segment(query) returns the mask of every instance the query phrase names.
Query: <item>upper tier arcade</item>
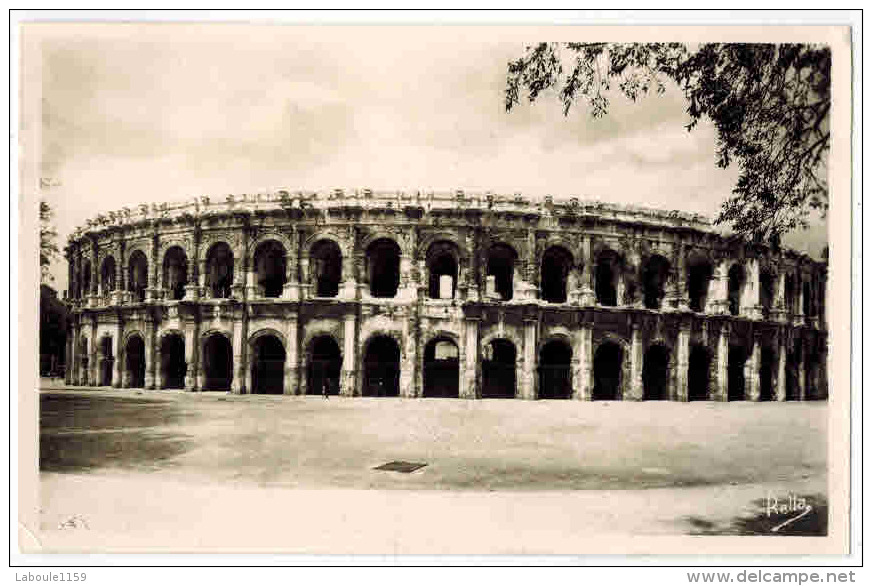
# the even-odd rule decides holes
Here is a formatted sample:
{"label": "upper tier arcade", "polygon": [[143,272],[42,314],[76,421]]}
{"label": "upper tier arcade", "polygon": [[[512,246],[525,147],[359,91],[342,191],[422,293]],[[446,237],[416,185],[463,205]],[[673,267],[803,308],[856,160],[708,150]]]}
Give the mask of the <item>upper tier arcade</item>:
{"label": "upper tier arcade", "polygon": [[143,205],[99,215],[75,231],[65,251],[69,262],[69,301],[76,307],[96,308],[145,303],[223,299],[239,301],[327,299],[387,303],[448,299],[463,302],[607,307],[729,315],[748,319],[782,321],[819,328],[824,311],[826,265],[793,251],[749,243],[716,232],[708,220],[699,215],[550,197],[534,202],[519,195],[380,192],[336,189],[328,193],[282,191],[215,198],[203,197],[184,203]]}

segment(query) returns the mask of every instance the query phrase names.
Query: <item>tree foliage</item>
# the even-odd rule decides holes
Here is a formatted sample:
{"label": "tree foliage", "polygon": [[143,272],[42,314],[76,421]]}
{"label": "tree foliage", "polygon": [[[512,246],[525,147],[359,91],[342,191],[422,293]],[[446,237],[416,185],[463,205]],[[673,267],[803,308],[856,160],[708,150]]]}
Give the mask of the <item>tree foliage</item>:
{"label": "tree foliage", "polygon": [[48,282],[53,280],[50,270],[50,266],[53,261],[59,257],[59,250],[56,242],[57,236],[57,232],[52,223],[54,212],[48,203],[44,201],[40,201],[39,217],[40,223],[40,249],[39,254],[41,278],[41,282]]}
{"label": "tree foliage", "polygon": [[621,93],[634,101],[651,92],[664,93],[667,79],[675,82],[687,98],[688,131],[704,117],[712,121],[717,132],[716,163],[721,169],[737,163],[740,174],[731,196],[723,205],[715,222],[729,223],[736,232],[754,240],[771,239],[799,227],[806,227],[812,209],[824,215],[828,207],[827,171],[830,131],[829,125],[831,52],[827,46],[800,44],[731,44],[709,43],[693,46],[671,43],[542,43],[527,48],[523,56],[508,64],[505,106],[508,111],[521,102],[522,91],[532,103],[546,90],[556,90],[566,115],[577,101],[584,100],[595,118],[608,113],[610,91],[615,83]]}

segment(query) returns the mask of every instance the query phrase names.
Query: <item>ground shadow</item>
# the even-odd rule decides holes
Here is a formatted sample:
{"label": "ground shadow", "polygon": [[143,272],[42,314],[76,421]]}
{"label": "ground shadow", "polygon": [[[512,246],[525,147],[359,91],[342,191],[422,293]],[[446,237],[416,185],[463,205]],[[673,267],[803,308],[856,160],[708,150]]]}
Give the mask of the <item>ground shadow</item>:
{"label": "ground shadow", "polygon": [[174,402],[121,397],[79,396],[45,394],[40,396],[40,423],[39,470],[47,472],[85,472],[100,468],[112,468],[153,470],[167,466],[170,460],[191,448],[194,442],[190,435],[173,432],[172,427],[194,416],[181,409]]}
{"label": "ground shadow", "polygon": [[748,516],[738,517],[725,524],[695,516],[687,517],[683,520],[688,526],[687,534],[696,535],[714,535],[805,536],[826,536],[828,532],[828,505],[826,497],[820,494],[813,495],[795,495],[781,496],[774,500],[770,497],[753,501],[755,512]]}

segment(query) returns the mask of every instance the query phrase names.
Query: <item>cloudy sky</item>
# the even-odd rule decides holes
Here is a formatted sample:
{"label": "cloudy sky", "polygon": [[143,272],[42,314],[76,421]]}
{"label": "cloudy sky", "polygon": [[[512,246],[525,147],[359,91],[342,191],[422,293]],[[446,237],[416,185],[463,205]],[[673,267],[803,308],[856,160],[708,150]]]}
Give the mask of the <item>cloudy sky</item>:
{"label": "cloudy sky", "polygon": [[[41,93],[38,173],[50,184],[41,194],[57,209],[56,224],[63,243],[73,228],[98,213],[148,201],[173,201],[203,194],[215,196],[281,188],[324,190],[344,188],[520,191],[534,197],[552,194],[713,214],[729,195],[737,174],[735,169],[719,170],[714,163],[714,131],[707,123],[687,133],[684,100],[675,88],[634,104],[615,94],[609,116],[594,121],[582,106],[564,117],[557,99],[543,99],[505,113],[503,98],[507,62],[539,38],[469,27],[390,28],[199,25],[78,25],[41,29],[38,50],[24,50],[23,72],[42,70],[35,88]],[[822,229],[789,239],[792,246],[817,252],[826,241]],[[66,268],[61,262],[53,271],[56,289],[66,289]]]}

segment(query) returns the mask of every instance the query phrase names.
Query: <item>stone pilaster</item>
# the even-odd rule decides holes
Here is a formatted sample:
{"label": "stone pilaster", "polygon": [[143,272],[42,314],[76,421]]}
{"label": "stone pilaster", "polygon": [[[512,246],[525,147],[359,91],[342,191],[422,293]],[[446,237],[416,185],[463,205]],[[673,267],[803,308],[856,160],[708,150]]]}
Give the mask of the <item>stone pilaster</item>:
{"label": "stone pilaster", "polygon": [[632,329],[630,349],[630,366],[629,370],[630,377],[623,399],[628,400],[639,401],[643,399],[644,393],[642,377],[643,363],[644,358],[641,337],[641,333],[638,324],[633,324]]}
{"label": "stone pilaster", "polygon": [[463,321],[464,334],[463,345],[464,356],[460,372],[460,383],[459,394],[460,398],[473,399],[480,398],[480,391],[478,383],[481,358],[479,350],[479,329],[480,319],[468,318]]}
{"label": "stone pilaster", "polygon": [[90,354],[90,358],[88,368],[88,378],[90,386],[98,386],[99,382],[98,378],[99,374],[99,360],[97,332],[97,327],[98,319],[96,315],[91,315],[90,317],[92,321],[91,324],[90,346],[89,350]]}
{"label": "stone pilaster", "polygon": [[73,348],[74,344],[73,339],[73,329],[68,327],[65,348],[65,358],[66,366],[64,374],[64,380],[66,385],[72,385],[72,380]]}
{"label": "stone pilaster", "polygon": [[351,397],[355,395],[357,386],[356,381],[357,365],[358,361],[357,357],[356,330],[356,314],[352,313],[346,313],[344,317],[343,346],[343,355],[340,386],[340,392],[342,396]]}
{"label": "stone pilaster", "polygon": [[416,346],[412,330],[411,320],[407,318],[403,320],[402,325],[403,329],[402,333],[400,365],[400,388],[399,392],[400,396],[410,398],[415,397],[416,390],[414,383],[414,375],[417,358]]}
{"label": "stone pilaster", "polygon": [[728,374],[729,340],[729,330],[727,325],[722,326],[717,339],[717,344],[715,357],[715,387],[712,399],[716,401],[720,401],[724,402],[728,400]]}
{"label": "stone pilaster", "polygon": [[745,267],[746,278],[742,293],[740,300],[740,315],[755,320],[761,319],[762,315],[762,305],[760,301],[760,269],[758,259],[751,258],[746,260]]}
{"label": "stone pilaster", "polygon": [[199,338],[198,333],[199,325],[197,321],[185,321],[184,326],[185,350],[186,369],[184,381],[185,390],[190,392],[197,391],[202,388],[198,373],[199,369]]}
{"label": "stone pilaster", "polygon": [[573,399],[588,401],[592,400],[592,363],[593,359],[592,352],[592,335],[593,331],[591,325],[587,323],[581,323],[574,337],[572,381],[573,379]]}
{"label": "stone pilaster", "polygon": [[148,316],[146,323],[146,330],[144,344],[144,356],[145,366],[144,385],[146,389],[155,389],[155,363],[156,325],[152,317]]}
{"label": "stone pilaster", "polygon": [[785,401],[787,396],[786,391],[786,368],[787,356],[786,341],[782,333],[779,337],[777,351],[777,365],[775,391],[777,401]]}
{"label": "stone pilaster", "polygon": [[761,385],[760,376],[761,346],[759,334],[755,334],[751,353],[746,362],[744,367],[745,387],[745,400],[756,402],[760,400],[760,391]]}
{"label": "stone pilaster", "polygon": [[112,345],[114,361],[113,365],[112,382],[112,386],[119,389],[122,385],[123,373],[124,368],[123,365],[121,344],[123,333],[123,323],[121,322],[120,317],[116,327],[115,333],[112,338]]}
{"label": "stone pilaster", "polygon": [[520,398],[524,399],[533,400],[537,399],[536,378],[536,366],[537,328],[538,324],[536,319],[532,317],[525,317],[524,324],[523,373],[520,382]]}
{"label": "stone pilaster", "polygon": [[284,375],[284,394],[291,395],[299,395],[301,390],[299,385],[301,357],[301,350],[298,343],[299,335],[299,325],[297,313],[295,312],[288,317],[286,324],[285,336],[287,341],[286,358],[286,363]]}
{"label": "stone pilaster", "polygon": [[688,387],[689,349],[690,330],[687,325],[683,324],[679,327],[677,339],[676,357],[675,364],[676,369],[674,378],[675,382],[674,394],[671,398],[676,401],[685,402],[689,400]]}
{"label": "stone pilaster", "polygon": [[70,330],[69,338],[71,346],[69,351],[66,356],[67,366],[65,375],[66,384],[79,385],[79,374],[78,376],[80,358],[79,355],[79,327],[74,317],[72,326]]}
{"label": "stone pilaster", "polygon": [[232,315],[232,354],[233,358],[232,369],[233,374],[231,384],[231,392],[234,394],[244,394],[246,390],[245,382],[246,378],[246,374],[249,369],[243,350],[245,343],[242,320],[238,315]]}

